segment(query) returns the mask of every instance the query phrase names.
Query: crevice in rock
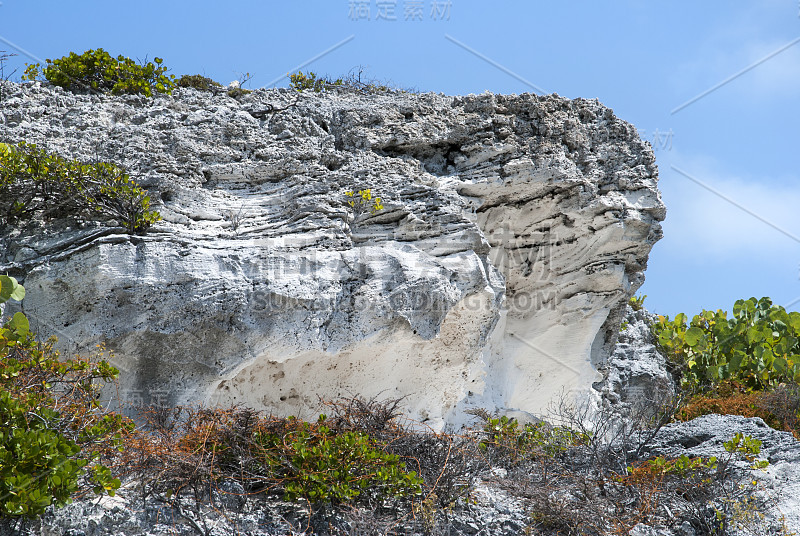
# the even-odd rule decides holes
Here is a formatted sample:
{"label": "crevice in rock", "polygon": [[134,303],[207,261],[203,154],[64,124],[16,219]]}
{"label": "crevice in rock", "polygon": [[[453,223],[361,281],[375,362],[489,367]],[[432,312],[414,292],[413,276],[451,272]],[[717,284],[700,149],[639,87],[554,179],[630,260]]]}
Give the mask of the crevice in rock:
{"label": "crevice in rock", "polygon": [[425,170],[434,175],[440,176],[449,175],[453,169],[457,167],[457,159],[466,157],[461,149],[462,142],[438,142],[430,144],[402,145],[389,145],[373,147],[372,151],[381,156],[399,158],[410,157],[419,161]]}

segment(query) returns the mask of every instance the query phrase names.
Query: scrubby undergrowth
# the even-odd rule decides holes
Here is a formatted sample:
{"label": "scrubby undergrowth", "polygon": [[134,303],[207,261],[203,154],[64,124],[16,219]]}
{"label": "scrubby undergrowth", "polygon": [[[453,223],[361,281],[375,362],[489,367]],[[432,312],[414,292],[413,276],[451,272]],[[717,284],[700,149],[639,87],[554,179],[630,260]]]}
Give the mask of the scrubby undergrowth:
{"label": "scrubby undergrowth", "polygon": [[160,214],[150,210],[150,197],[122,168],[107,162],[86,163],[61,157],[29,143],[22,142],[16,145],[0,143],[0,225],[21,224],[36,218],[47,221],[59,218],[70,218],[82,221],[114,222],[132,234],[143,232],[160,219]]}
{"label": "scrubby undergrowth", "polygon": [[683,312],[674,318],[660,317],[653,327],[653,332],[659,346],[673,367],[683,392],[687,394],[687,402],[677,415],[678,420],[688,420],[701,415],[713,413],[759,417],[776,429],[792,432],[796,438],[800,438],[800,343],[800,312],[788,312],[782,307],[773,305],[769,298],[751,298],[735,302],[731,315],[725,311],[702,311],[690,319]]}

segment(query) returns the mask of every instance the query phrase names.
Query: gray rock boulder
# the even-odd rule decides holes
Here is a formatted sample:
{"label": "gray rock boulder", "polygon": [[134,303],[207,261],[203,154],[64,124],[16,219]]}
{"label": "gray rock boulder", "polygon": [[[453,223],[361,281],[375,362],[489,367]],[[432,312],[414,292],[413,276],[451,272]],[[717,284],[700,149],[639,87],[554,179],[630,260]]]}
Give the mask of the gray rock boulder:
{"label": "gray rock boulder", "polygon": [[657,349],[651,329],[656,317],[643,308],[636,310],[627,304],[621,326],[618,340],[607,361],[599,366],[604,378],[593,385],[599,393],[603,404],[610,405],[623,414],[640,417],[646,419],[653,414],[650,412],[666,403],[676,395],[677,389],[676,382],[669,370],[666,358]]}
{"label": "gray rock boulder", "polygon": [[[761,442],[761,451],[757,458],[769,461],[769,466],[763,470],[751,470],[752,477],[758,481],[761,495],[772,506],[767,510],[763,525],[766,534],[783,534],[779,531],[784,527],[795,531],[800,529],[800,443],[788,432],[783,432],[772,429],[761,418],[749,418],[733,415],[722,416],[713,414],[699,417],[688,422],[669,424],[661,429],[650,444],[649,455],[656,456],[678,457],[684,455],[691,457],[716,457],[724,460],[729,454],[722,445],[739,432]],[[741,465],[745,470],[749,464],[742,461]]]}

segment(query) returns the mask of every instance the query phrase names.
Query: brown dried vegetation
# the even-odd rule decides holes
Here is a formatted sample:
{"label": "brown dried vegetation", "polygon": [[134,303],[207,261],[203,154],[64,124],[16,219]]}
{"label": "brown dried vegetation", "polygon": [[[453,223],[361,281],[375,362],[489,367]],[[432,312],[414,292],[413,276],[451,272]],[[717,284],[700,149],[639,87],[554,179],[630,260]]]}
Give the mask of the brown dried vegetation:
{"label": "brown dried vegetation", "polygon": [[791,432],[796,438],[800,440],[800,387],[796,384],[781,384],[769,391],[762,391],[749,389],[737,382],[730,381],[722,383],[706,393],[695,395],[679,410],[675,417],[678,421],[688,421],[705,414],[740,415],[746,417],[759,417],[774,429]]}

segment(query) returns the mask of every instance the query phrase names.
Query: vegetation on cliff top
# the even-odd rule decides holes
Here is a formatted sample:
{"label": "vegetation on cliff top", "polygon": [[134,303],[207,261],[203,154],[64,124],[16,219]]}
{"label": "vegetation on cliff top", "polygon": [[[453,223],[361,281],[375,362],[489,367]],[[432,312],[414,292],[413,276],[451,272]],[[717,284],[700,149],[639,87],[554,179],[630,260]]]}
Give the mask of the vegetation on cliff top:
{"label": "vegetation on cliff top", "polygon": [[[189,87],[208,92],[222,85],[202,75],[183,75],[178,79],[173,75],[167,75],[168,68],[162,64],[164,59],[157,57],[150,61],[138,62],[122,55],[114,57],[101,48],[87,50],[81,54],[73,52],[56,60],[46,59],[44,66],[39,63],[27,64],[21,79],[31,81],[45,79],[55,85],[74,92],[91,91],[115,95],[138,94],[150,97],[156,94],[171,94],[176,87]],[[384,92],[393,90],[392,86],[373,80],[362,79],[365,69],[359,68],[346,76],[334,78],[318,75],[313,72],[287,74],[290,87],[298,91],[310,90],[319,92],[335,88],[343,88],[369,92]],[[241,87],[251,76],[247,72],[239,82],[239,86],[228,89],[228,95],[235,98],[252,92]],[[0,56],[0,70],[3,61],[7,56]]]}
{"label": "vegetation on cliff top", "polygon": [[49,153],[33,144],[22,142],[16,145],[0,143],[0,224],[12,224],[36,218],[50,219],[67,217],[85,221],[99,220],[106,221],[114,220],[131,234],[145,231],[160,218],[158,213],[150,210],[150,198],[124,170],[113,164],[104,162],[88,163],[68,159]]}
{"label": "vegetation on cliff top", "polygon": [[149,97],[156,93],[170,94],[175,86],[174,75],[166,75],[167,68],[162,65],[163,60],[157,57],[151,62],[146,61],[138,63],[131,59],[120,55],[115,58],[100,47],[77,54],[72,52],[67,56],[53,60],[47,58],[45,67],[38,63],[28,64],[22,80],[35,80],[43,77],[57,86],[73,91],[92,91],[109,92],[114,95],[127,94],[140,94]]}

